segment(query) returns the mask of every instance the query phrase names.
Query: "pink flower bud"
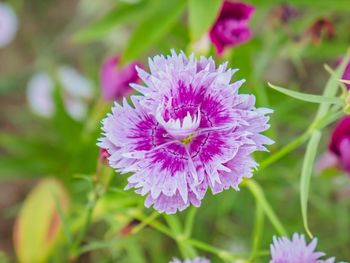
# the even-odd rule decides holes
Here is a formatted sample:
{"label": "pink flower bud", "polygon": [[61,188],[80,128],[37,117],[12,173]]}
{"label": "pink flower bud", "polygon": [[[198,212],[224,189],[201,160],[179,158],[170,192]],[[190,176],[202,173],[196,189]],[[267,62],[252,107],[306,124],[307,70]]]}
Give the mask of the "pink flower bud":
{"label": "pink flower bud", "polygon": [[236,46],[249,41],[252,35],[251,29],[250,29],[248,24],[251,16],[254,13],[255,9],[252,5],[244,4],[246,3],[225,1],[222,7],[220,14],[218,18],[213,26],[210,31],[210,38],[216,49],[218,54],[220,54],[224,51],[225,47],[232,46],[230,47]]}

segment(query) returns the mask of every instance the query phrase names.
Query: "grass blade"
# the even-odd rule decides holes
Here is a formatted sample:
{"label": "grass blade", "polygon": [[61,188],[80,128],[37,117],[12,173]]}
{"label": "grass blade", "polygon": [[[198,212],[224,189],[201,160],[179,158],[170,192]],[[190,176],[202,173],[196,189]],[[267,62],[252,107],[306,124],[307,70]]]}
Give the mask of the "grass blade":
{"label": "grass blade", "polygon": [[299,100],[308,102],[313,103],[320,103],[318,104],[324,103],[337,104],[342,105],[344,101],[340,98],[336,97],[318,96],[320,95],[307,94],[291,90],[276,86],[270,83],[268,83],[269,86],[277,91],[278,91],[288,96],[295,98]]}
{"label": "grass blade", "polygon": [[307,208],[309,207],[307,206],[308,200],[310,183],[312,172],[314,165],[314,160],[315,162],[318,147],[321,137],[321,132],[317,130],[312,133],[312,134],[308,144],[305,156],[303,163],[301,178],[300,183],[300,189],[301,207],[304,226],[307,233],[311,238],[313,237],[308,225]]}

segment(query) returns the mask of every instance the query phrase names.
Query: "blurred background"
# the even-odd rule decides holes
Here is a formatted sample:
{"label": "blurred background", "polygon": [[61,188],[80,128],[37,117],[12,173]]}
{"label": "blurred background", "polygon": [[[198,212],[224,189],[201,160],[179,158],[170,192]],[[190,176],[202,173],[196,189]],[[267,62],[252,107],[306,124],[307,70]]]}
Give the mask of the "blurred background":
{"label": "blurred background", "polygon": [[[144,216],[152,216],[152,212],[143,207],[143,199],[131,191],[122,191],[126,183],[126,176],[117,174],[105,165],[96,143],[101,131],[100,121],[110,109],[113,101],[130,94],[121,92],[107,97],[103,81],[103,67],[108,59],[116,58],[115,66],[120,73],[131,64],[137,63],[147,69],[147,57],[162,53],[168,55],[171,49],[213,56],[218,63],[228,61],[230,67],[241,69],[234,78],[247,80],[241,92],[256,94],[258,106],[273,107],[272,128],[266,133],[277,142],[270,148],[271,154],[291,142],[306,131],[316,112],[317,105],[299,101],[274,91],[267,86],[267,82],[306,93],[321,94],[330,75],[324,68],[325,63],[334,69],[345,54],[350,43],[350,5],[348,0],[326,0],[310,1],[246,0],[256,8],[249,22],[253,37],[244,43],[226,48],[222,54],[218,54],[206,33],[198,35],[191,19],[191,1],[181,0],[79,0],[13,0],[0,2],[0,35],[7,32],[0,42],[0,262],[168,262],[173,256],[181,257],[174,241],[151,227],[144,226],[133,232]],[[313,173],[309,201],[309,225],[319,240],[319,249],[342,260],[350,260],[350,176],[340,169],[333,168]],[[243,255],[249,254],[255,221],[254,196],[243,186],[240,192],[230,190],[215,196],[208,194],[197,214],[193,234],[195,238],[218,247]],[[257,171],[255,178],[261,186],[267,199],[290,234],[294,232],[303,232],[299,195],[299,178],[306,145],[302,145],[278,161]],[[264,220],[260,255],[254,262],[268,262],[269,245],[276,231],[269,221]],[[94,179],[101,171],[105,174],[112,174],[108,188],[97,201]],[[332,126],[324,129],[318,159],[326,152],[332,130]],[[91,204],[96,206],[92,213],[89,226],[83,225]],[[266,160],[270,153],[256,155],[258,162]],[[220,258],[203,251],[214,262],[222,262]],[[218,12],[211,21],[213,25],[220,11],[220,4],[215,7]],[[53,191],[55,195],[54,201],[48,197]],[[185,212],[179,215],[181,219],[187,217]],[[118,86],[121,76],[117,75]]]}

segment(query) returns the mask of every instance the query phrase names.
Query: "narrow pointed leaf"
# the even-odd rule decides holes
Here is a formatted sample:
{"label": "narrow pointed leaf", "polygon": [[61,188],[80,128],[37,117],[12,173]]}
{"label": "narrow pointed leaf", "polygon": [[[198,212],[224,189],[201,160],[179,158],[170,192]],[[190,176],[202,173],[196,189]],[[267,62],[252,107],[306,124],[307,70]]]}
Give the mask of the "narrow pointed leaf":
{"label": "narrow pointed leaf", "polygon": [[335,97],[320,96],[318,95],[308,94],[295,91],[280,87],[274,85],[270,83],[268,83],[269,86],[274,89],[288,96],[304,101],[314,103],[324,103],[339,104],[343,104],[343,100],[339,98]]}
{"label": "narrow pointed leaf", "polygon": [[307,208],[308,198],[309,194],[310,182],[313,169],[318,147],[321,137],[321,132],[317,130],[313,132],[313,133],[308,143],[303,163],[300,185],[301,208],[304,226],[307,233],[311,238],[312,235],[308,225]]}

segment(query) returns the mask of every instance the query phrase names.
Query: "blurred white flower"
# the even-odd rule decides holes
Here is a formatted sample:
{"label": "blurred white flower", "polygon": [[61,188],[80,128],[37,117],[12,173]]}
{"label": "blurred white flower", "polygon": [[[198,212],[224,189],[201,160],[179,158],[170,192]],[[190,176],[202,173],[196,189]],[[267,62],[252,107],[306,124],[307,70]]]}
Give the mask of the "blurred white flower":
{"label": "blurred white flower", "polygon": [[84,101],[79,99],[79,98],[67,96],[67,97],[64,98],[64,103],[67,113],[74,119],[78,121],[80,121],[84,119],[86,117],[88,109],[87,105]]}
{"label": "blurred white flower", "polygon": [[38,73],[34,74],[27,84],[27,96],[28,102],[32,110],[37,114],[43,117],[50,117],[53,115],[54,109],[53,96],[54,84],[51,78],[47,73],[43,72]]}
{"label": "blurred white flower", "polygon": [[16,15],[13,9],[8,5],[0,2],[0,48],[4,47],[10,43],[15,37],[18,27],[18,23]]}
{"label": "blurred white flower", "polygon": [[69,66],[61,66],[58,71],[59,78],[63,87],[66,91],[69,94],[74,97],[80,97],[86,99],[91,99],[93,95],[93,89],[92,84],[86,77],[81,74],[75,69]]}
{"label": "blurred white flower", "polygon": [[[75,69],[68,66],[63,66],[58,69],[58,79],[63,89],[63,103],[68,114],[75,120],[80,121],[86,117],[88,110],[88,106],[87,104],[88,100],[92,99],[93,91],[92,83]],[[27,96],[28,102],[33,112],[43,117],[51,117],[54,112],[54,97],[53,99],[54,82],[48,74],[44,72],[39,72],[41,73],[34,74],[28,83],[27,90]]]}

